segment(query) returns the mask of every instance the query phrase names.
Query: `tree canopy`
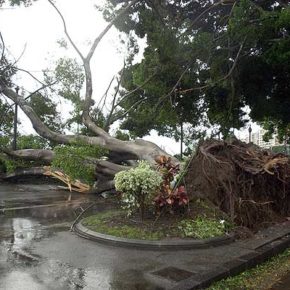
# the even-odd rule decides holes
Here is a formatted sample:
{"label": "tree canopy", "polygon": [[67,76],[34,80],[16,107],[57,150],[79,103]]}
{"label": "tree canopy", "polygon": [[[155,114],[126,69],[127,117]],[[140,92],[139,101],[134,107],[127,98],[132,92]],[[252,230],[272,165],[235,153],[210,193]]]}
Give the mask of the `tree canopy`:
{"label": "tree canopy", "polygon": [[[135,105],[136,109],[130,111],[121,127],[131,130],[136,136],[143,136],[153,129],[157,129],[160,133],[171,132],[181,122],[188,122],[194,127],[204,122],[209,126],[216,126],[225,138],[232,128],[241,128],[247,121],[244,117],[243,107],[249,106],[251,110],[250,118],[261,123],[273,124],[281,130],[289,125],[289,67],[290,61],[289,44],[290,7],[288,1],[254,1],[246,0],[236,1],[232,0],[210,1],[163,1],[139,1],[130,12],[116,23],[119,30],[127,33],[134,37],[146,38],[147,44],[142,62],[128,64],[122,85],[127,90],[141,86],[142,88],[121,104],[125,110]],[[110,20],[121,1],[110,0],[103,11],[105,17]]]}

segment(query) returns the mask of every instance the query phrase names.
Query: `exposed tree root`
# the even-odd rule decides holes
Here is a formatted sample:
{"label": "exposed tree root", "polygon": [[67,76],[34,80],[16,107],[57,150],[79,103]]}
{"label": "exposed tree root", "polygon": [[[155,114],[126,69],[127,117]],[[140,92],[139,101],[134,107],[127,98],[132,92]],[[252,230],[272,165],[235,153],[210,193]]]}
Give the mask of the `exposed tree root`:
{"label": "exposed tree root", "polygon": [[226,142],[214,140],[209,140],[200,145],[195,156],[192,160],[185,178],[186,185],[188,192],[194,196],[207,198],[230,216],[233,221],[242,226],[246,226],[252,228],[261,223],[270,221],[278,217],[287,216],[290,212],[290,160],[289,156],[282,154],[275,154],[267,150],[264,150],[252,144],[246,144],[237,140],[230,142]]}

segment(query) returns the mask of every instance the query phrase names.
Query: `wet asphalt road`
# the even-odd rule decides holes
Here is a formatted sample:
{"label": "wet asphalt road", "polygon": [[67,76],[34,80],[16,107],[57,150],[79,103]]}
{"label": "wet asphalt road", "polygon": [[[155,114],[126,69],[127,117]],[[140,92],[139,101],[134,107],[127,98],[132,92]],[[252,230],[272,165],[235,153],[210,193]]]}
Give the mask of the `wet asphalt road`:
{"label": "wet asphalt road", "polygon": [[95,210],[102,210],[104,206],[104,199],[93,195],[87,195],[55,190],[56,185],[34,185],[24,184],[9,185],[1,184],[0,189],[0,289],[10,290],[75,289],[161,289],[172,286],[172,281],[160,280],[154,281],[154,277],[146,278],[145,272],[151,271],[163,265],[158,260],[159,252],[145,252],[105,246],[79,237],[70,231],[70,225],[80,211],[80,207],[84,208],[93,201],[98,201]]}

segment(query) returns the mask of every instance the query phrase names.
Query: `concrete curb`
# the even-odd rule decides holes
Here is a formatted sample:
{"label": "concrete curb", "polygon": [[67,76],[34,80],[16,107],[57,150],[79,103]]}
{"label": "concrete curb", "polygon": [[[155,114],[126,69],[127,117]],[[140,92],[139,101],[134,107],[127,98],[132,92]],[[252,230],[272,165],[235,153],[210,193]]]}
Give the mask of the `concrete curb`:
{"label": "concrete curb", "polygon": [[215,269],[210,271],[206,271],[200,274],[194,275],[187,279],[180,282],[169,290],[187,290],[204,289],[210,286],[214,282],[227,278],[227,277],[236,275],[259,264],[264,262],[270,258],[282,252],[286,249],[290,247],[290,228],[289,230],[289,234],[281,236],[281,237],[259,247],[250,253],[239,257],[221,265]]}
{"label": "concrete curb", "polygon": [[150,241],[134,239],[128,239],[99,233],[91,230],[85,227],[81,220],[75,227],[75,232],[80,236],[87,239],[98,242],[108,245],[118,246],[130,248],[136,248],[144,250],[182,250],[202,249],[224,245],[234,242],[234,235],[229,235],[218,237],[200,240],[195,239],[191,239],[181,240],[183,239],[170,240]]}

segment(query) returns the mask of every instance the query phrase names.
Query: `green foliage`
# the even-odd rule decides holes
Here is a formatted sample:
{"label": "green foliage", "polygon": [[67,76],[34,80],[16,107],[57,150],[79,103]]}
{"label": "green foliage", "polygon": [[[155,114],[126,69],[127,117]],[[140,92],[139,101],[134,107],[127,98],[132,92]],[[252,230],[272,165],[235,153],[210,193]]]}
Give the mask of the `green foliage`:
{"label": "green foliage", "polygon": [[80,91],[84,82],[84,75],[82,66],[74,59],[66,58],[62,58],[57,61],[54,73],[54,77],[60,82],[59,94],[66,99],[71,100],[75,104],[80,102]]}
{"label": "green foliage", "polygon": [[25,149],[46,149],[50,148],[49,143],[50,142],[40,136],[30,135],[22,135],[17,138],[17,148],[18,150]]}
{"label": "green foliage", "polygon": [[[129,91],[147,82],[142,88],[138,90],[121,104],[124,110],[129,109],[132,105],[141,100],[136,110],[130,111],[122,123],[122,128],[130,131],[133,136],[143,136],[153,128],[161,134],[166,134],[179,138],[178,126],[181,122],[188,123],[194,128],[201,126],[215,126],[225,139],[233,128],[242,128],[246,122],[242,108],[246,105],[250,106],[252,120],[261,122],[266,117],[276,121],[280,128],[290,123],[289,116],[290,99],[289,86],[284,85],[290,83],[290,55],[289,51],[290,41],[290,6],[287,1],[252,1],[248,0],[234,1],[227,1],[226,5],[213,5],[211,0],[196,1],[186,0],[184,1],[152,1],[141,3],[130,9],[128,15],[116,23],[118,29],[127,33],[133,31],[137,36],[143,38],[146,34],[147,45],[142,62],[127,65],[122,86]],[[109,0],[103,11],[106,19],[111,19],[126,1]]]}
{"label": "green foliage", "polygon": [[[83,67],[78,63],[76,59],[68,58],[60,58],[55,62],[55,67],[44,73],[46,83],[55,83],[54,88],[50,93],[53,96],[54,93],[68,101],[73,105],[73,109],[70,113],[70,117],[65,124],[62,125],[59,117],[57,121],[51,120],[46,124],[58,124],[59,128],[56,127],[52,130],[57,131],[66,126],[70,130],[74,130],[73,125],[77,127],[77,133],[84,133],[80,131],[85,128],[82,124],[81,116],[83,107],[83,102],[80,96],[82,87],[83,87],[85,77]],[[51,108],[54,104],[51,102],[47,103],[47,107]],[[96,113],[92,112],[93,118]]]}
{"label": "green foliage", "polygon": [[[31,135],[23,135],[17,136],[17,148],[18,150],[27,149],[50,149],[51,145],[49,141],[39,136],[30,134]],[[1,136],[0,139],[0,148],[7,148],[11,147],[12,140],[12,136]]]}
{"label": "green foliage", "polygon": [[[31,161],[25,160],[18,158],[11,158],[4,154],[0,154],[0,162],[1,172],[9,173],[13,173],[15,170],[20,169],[28,168],[43,165],[41,160],[37,161]],[[49,148],[48,141],[43,138],[39,136],[29,135],[23,135],[17,137],[17,149],[21,150],[22,149],[45,149]],[[4,137],[0,137],[0,148],[7,148],[11,146],[11,139],[8,135]]]}
{"label": "green foliage", "polygon": [[[192,235],[193,230],[192,221],[188,218],[184,219],[184,216],[161,215],[158,219],[147,219],[141,223],[136,223],[136,218],[126,218],[126,211],[114,210],[109,210],[87,217],[81,222],[90,229],[94,231],[119,237],[152,240],[158,240],[166,238],[187,237],[200,238],[193,234]],[[224,227],[226,230],[219,232],[215,229],[213,229],[214,225],[211,225],[211,230],[210,235],[208,233],[203,235],[205,239],[209,236],[215,236],[223,235],[228,228],[226,222]],[[214,220],[203,217],[203,228],[207,219]]]}
{"label": "green foliage", "polygon": [[131,140],[130,139],[130,135],[125,132],[120,131],[122,130],[117,130],[114,135],[115,135],[114,137],[120,140],[127,141]]}
{"label": "green foliage", "polygon": [[34,163],[34,162],[25,161],[23,160],[15,159],[5,158],[5,157],[0,160],[3,162],[4,162],[5,170],[6,173],[11,173],[15,172],[16,169],[26,168],[33,167]]}
{"label": "green foliage", "polygon": [[[247,270],[236,276],[227,278],[213,284],[206,290],[230,290],[234,289],[241,290],[272,289],[274,281],[280,281],[279,276],[280,278],[289,273],[290,265],[289,261],[290,253],[290,249],[286,249],[284,252],[270,259],[270,260],[251,269]],[[269,277],[275,277],[275,279],[271,278],[269,281]]]}
{"label": "green foliage", "polygon": [[[82,110],[81,103],[77,104],[75,104],[75,108],[74,110],[69,113],[71,113],[71,117],[66,123],[67,128],[71,129],[70,130],[74,131],[78,134],[80,134],[88,136],[95,136],[95,133],[93,132],[88,128],[82,124],[82,120],[81,111]],[[106,120],[104,115],[103,114],[99,109],[95,108],[91,110],[90,116],[94,123],[98,125],[100,128],[104,128]]]}
{"label": "green foliage", "polygon": [[30,161],[19,159],[14,159],[7,156],[3,154],[1,154],[0,157],[0,172],[9,173],[7,174],[15,172],[18,169],[22,169],[38,166],[42,165],[41,164],[41,162],[37,161]]}
{"label": "green foliage", "polygon": [[153,195],[161,184],[162,180],[161,176],[154,170],[150,168],[150,165],[144,161],[140,161],[137,167],[126,171],[122,171],[116,174],[114,179],[115,181],[115,186],[118,191],[122,192],[122,202],[124,203],[124,207],[129,215],[135,210],[140,209],[141,218],[143,219],[145,207],[147,207],[152,203],[152,199]]}
{"label": "green foliage", "polygon": [[226,231],[227,230],[225,221],[224,220],[220,221],[200,216],[193,220],[191,220],[187,219],[180,222],[179,228],[183,233],[185,237],[194,237],[199,239],[203,239],[210,238],[223,235]]}
{"label": "green foliage", "polygon": [[43,123],[50,129],[54,131],[60,132],[61,130],[61,121],[60,114],[58,113],[56,108],[57,106],[49,97],[41,94],[36,93],[31,96],[29,100],[29,104],[40,118]]}
{"label": "green foliage", "polygon": [[76,144],[74,145],[62,145],[54,147],[55,156],[52,163],[52,167],[55,169],[62,170],[66,174],[73,180],[80,180],[90,185],[94,184],[95,178],[95,162],[92,158],[96,159],[107,154],[107,151],[103,149],[98,146],[92,145],[88,145]]}
{"label": "green foliage", "polygon": [[270,149],[275,153],[281,153],[290,155],[290,145],[284,146],[285,145],[281,145],[279,146],[274,146]]}
{"label": "green foliage", "polygon": [[0,136],[0,148],[7,148],[9,146],[11,139],[9,136]]}
{"label": "green foliage", "polygon": [[[13,124],[14,111],[13,110],[14,106],[10,106],[9,104],[5,102],[0,98],[0,135],[5,136],[10,135]],[[1,66],[0,68],[0,75],[1,73]]]}

